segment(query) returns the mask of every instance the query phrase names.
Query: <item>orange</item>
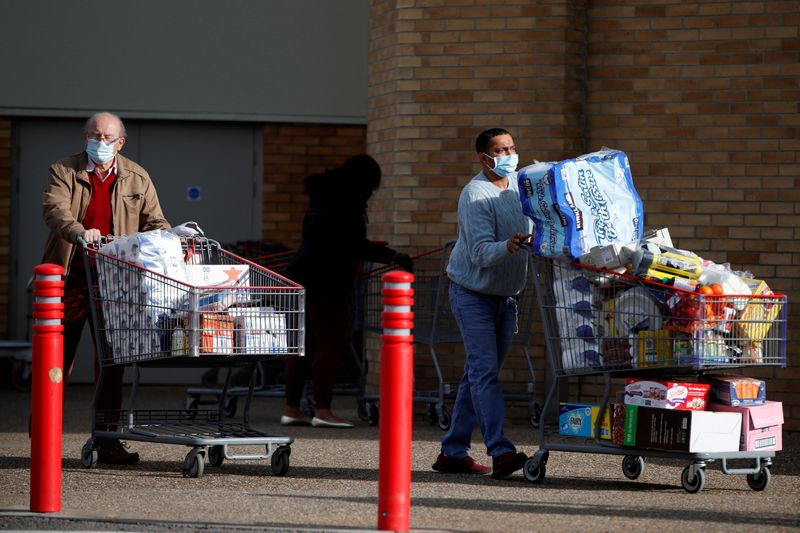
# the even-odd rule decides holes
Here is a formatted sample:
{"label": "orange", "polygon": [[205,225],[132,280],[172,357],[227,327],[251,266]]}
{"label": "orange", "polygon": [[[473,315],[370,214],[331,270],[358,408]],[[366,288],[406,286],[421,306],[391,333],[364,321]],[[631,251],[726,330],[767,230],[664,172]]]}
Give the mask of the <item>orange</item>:
{"label": "orange", "polygon": [[712,290],[711,286],[705,285],[699,285],[696,289],[695,291],[702,295],[713,295],[714,293],[713,288]]}
{"label": "orange", "polygon": [[719,296],[724,294],[724,290],[721,284],[717,283],[714,283],[708,286],[713,290],[713,294]]}

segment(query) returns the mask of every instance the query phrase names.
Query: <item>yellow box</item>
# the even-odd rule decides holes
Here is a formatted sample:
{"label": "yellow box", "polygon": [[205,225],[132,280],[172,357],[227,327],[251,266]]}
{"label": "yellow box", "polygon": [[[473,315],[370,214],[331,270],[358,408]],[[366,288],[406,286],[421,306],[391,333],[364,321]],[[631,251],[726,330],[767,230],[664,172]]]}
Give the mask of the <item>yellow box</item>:
{"label": "yellow box", "polygon": [[782,309],[782,301],[777,298],[762,298],[773,294],[768,285],[762,280],[742,278],[751,290],[753,296],[748,302],[745,308],[735,322],[737,335],[755,340],[761,340],[766,337],[774,321]]}
{"label": "yellow box", "polygon": [[667,330],[653,330],[655,331],[644,330],[637,333],[637,347],[635,365],[640,368],[650,367],[669,366],[673,363],[672,359],[673,355],[672,347],[671,332]]}

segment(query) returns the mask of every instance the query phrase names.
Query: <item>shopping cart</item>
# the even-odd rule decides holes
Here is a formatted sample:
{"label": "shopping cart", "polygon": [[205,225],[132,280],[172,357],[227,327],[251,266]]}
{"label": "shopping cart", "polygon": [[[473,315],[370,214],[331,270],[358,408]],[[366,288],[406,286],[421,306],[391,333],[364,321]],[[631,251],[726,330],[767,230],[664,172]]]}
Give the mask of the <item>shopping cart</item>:
{"label": "shopping cart", "polygon": [[[185,259],[185,268],[205,275],[222,271],[231,282],[223,286],[197,286],[157,272],[120,258],[123,250],[114,251],[114,246],[126,242],[120,237],[106,237],[99,243],[84,245],[84,256],[89,288],[93,329],[100,368],[97,390],[101,388],[107,368],[116,365],[130,365],[135,371],[127,409],[109,411],[97,409],[97,391],[92,410],[92,433],[82,450],[82,465],[88,468],[96,467],[98,457],[98,440],[103,438],[183,445],[191,448],[182,464],[184,477],[199,477],[203,474],[206,448],[211,466],[221,466],[225,459],[270,459],[273,474],[280,476],[287,472],[293,437],[271,435],[252,427],[249,422],[249,397],[240,423],[224,422],[222,401],[216,409],[192,411],[136,409],[141,367],[194,367],[250,365],[291,355],[304,355],[304,289],[284,277],[222,249],[217,242],[202,237],[180,238],[180,253]],[[233,452],[243,446],[265,446],[266,453],[244,454]]]}
{"label": "shopping cart", "polygon": [[[283,360],[261,361],[253,367],[242,369],[233,374],[227,387],[218,386],[204,375],[204,386],[188,388],[184,408],[189,414],[208,403],[217,404],[221,399],[224,416],[234,417],[238,408],[238,399],[242,397],[281,398],[285,397],[285,381],[284,376],[285,364]],[[337,382],[333,391],[335,395],[354,395],[358,398],[362,398],[365,382],[366,368],[360,352],[351,341],[349,357],[339,362],[337,373]],[[287,249],[280,252],[252,257],[251,261],[284,276],[285,272],[297,250]],[[310,416],[315,413],[311,396],[311,387],[307,384],[299,407]],[[360,334],[360,322],[354,319],[353,338]],[[308,347],[310,356],[314,346],[309,342]],[[250,381],[254,379],[254,389],[250,389]]]}
{"label": "shopping cart", "polygon": [[[702,452],[664,446],[668,438],[654,446],[650,435],[632,434],[633,412],[643,413],[639,407],[633,408],[628,403],[650,404],[655,407],[667,406],[666,400],[652,389],[643,394],[653,400],[623,400],[624,379],[703,381],[717,372],[754,366],[786,366],[787,298],[783,295],[706,295],[574,263],[534,257],[535,288],[543,319],[548,365],[553,378],[547,390],[539,433],[539,449],[526,463],[523,474],[531,483],[543,482],[550,450],[623,455],[622,470],[625,477],[636,480],[644,471],[645,457],[684,459],[690,464],[682,471],[681,482],[686,492],[695,493],[704,487],[706,465],[719,460],[724,474],[746,474],[748,484],[754,491],[764,490],[770,482],[770,469],[775,450]],[[590,432],[578,436],[572,421],[559,416],[559,401],[592,409]],[[600,401],[582,404],[581,399],[597,399],[595,382],[603,380]],[[580,383],[585,379],[591,382],[596,394],[583,394]],[[740,427],[734,420],[735,438],[734,448],[738,448]],[[665,422],[665,409],[652,409]],[[646,447],[637,446],[640,440],[647,442]],[[692,407],[703,409],[704,405],[697,403]]]}
{"label": "shopping cart", "polygon": [[[442,246],[426,251],[414,257],[414,315],[413,342],[427,347],[436,377],[435,388],[429,391],[415,387],[413,401],[428,404],[428,421],[446,431],[450,427],[451,417],[445,401],[455,399],[455,390],[445,378],[437,350],[440,345],[450,344],[459,345],[463,343],[462,336],[451,310],[448,295],[450,281],[446,273],[447,261],[456,241],[451,241]],[[533,292],[530,288],[518,296],[518,332],[512,342],[512,347],[517,347],[521,350],[530,378],[527,382],[505,380],[502,384],[505,400],[527,402],[530,423],[537,427],[541,410],[535,399],[535,373],[528,347],[532,328],[536,300],[533,296]],[[382,275],[396,266],[388,266],[368,272],[361,280],[363,297],[363,319],[365,331],[381,333],[382,297]],[[365,395],[359,408],[360,418],[375,426],[379,420],[378,408],[375,403],[379,397]]]}

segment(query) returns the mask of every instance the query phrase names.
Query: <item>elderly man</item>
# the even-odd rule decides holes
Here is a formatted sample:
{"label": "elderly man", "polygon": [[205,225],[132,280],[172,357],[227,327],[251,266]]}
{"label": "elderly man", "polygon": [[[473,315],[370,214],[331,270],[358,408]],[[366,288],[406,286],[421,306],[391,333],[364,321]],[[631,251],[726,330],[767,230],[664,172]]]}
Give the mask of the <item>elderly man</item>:
{"label": "elderly man", "polygon": [[[106,111],[94,115],[87,120],[84,133],[84,151],[65,158],[51,165],[48,185],[43,195],[43,216],[49,231],[42,262],[61,265],[65,270],[64,319],[64,365],[65,387],[73,368],[77,348],[85,324],[90,315],[89,295],[81,248],[77,243],[79,236],[88,242],[96,242],[103,235],[125,235],[137,232],[171,227],[162,212],[153,182],[142,167],[119,153],[126,141],[126,130],[119,117]],[[104,370],[104,379],[97,393],[97,410],[119,410],[121,406],[124,366],[110,366]],[[115,439],[103,439],[98,444],[98,462],[114,464],[132,464],[138,462],[140,455],[126,451],[126,445]],[[95,353],[95,380],[98,376],[98,361]],[[114,431],[114,425],[96,428]]]}

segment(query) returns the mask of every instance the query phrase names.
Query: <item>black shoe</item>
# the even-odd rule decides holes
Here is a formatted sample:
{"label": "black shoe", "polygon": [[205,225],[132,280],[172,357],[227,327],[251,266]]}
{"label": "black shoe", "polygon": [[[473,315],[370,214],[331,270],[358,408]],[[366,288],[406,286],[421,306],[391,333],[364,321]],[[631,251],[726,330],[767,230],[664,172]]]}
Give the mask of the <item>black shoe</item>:
{"label": "black shoe", "polygon": [[528,458],[523,452],[507,452],[493,458],[493,467],[491,477],[496,479],[506,477],[523,468]]}
{"label": "black shoe", "polygon": [[124,465],[130,465],[138,463],[140,459],[139,454],[135,452],[128,452],[126,449],[128,445],[119,441],[114,442],[103,445],[98,449],[98,463]]}

